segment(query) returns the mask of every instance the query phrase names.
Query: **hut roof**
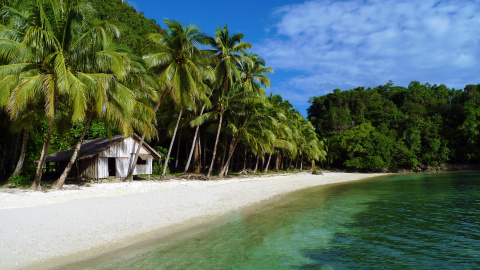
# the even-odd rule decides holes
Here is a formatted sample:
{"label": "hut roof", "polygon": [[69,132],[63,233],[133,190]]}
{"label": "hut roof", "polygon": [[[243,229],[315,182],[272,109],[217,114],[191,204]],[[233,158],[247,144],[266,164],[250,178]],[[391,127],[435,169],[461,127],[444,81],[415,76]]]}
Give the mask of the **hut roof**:
{"label": "hut roof", "polygon": [[[79,160],[92,157],[101,152],[108,149],[114,144],[120,142],[129,137],[119,136],[115,136],[111,138],[102,138],[91,140],[85,140],[81,146],[77,159]],[[45,162],[51,162],[68,161],[72,156],[74,151],[74,147],[67,150],[49,155],[45,160]],[[146,143],[144,141],[143,145],[149,153],[156,159],[160,159],[161,157],[157,152]],[[132,138],[138,142],[140,142],[140,138],[135,134]]]}

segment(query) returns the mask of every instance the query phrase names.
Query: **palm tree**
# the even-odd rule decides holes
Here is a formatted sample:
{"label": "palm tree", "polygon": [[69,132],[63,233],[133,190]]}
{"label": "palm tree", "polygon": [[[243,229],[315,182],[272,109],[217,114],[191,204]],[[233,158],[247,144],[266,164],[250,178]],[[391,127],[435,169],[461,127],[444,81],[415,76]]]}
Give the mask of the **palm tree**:
{"label": "palm tree", "polygon": [[[148,37],[155,44],[147,49],[151,52],[143,57],[151,71],[157,74],[160,85],[165,85],[166,89],[164,93],[170,95],[173,101],[180,105],[180,111],[177,122],[179,122],[184,108],[195,108],[198,101],[209,102],[205,94],[208,88],[204,83],[204,79],[213,79],[213,73],[208,64],[209,62],[208,53],[199,49],[197,46],[206,42],[206,36],[202,34],[198,28],[193,25],[188,25],[185,27],[180,23],[175,21],[165,20],[165,23],[169,29],[167,33],[161,34],[152,34]],[[165,176],[171,150],[170,146],[166,159],[162,176]],[[175,138],[177,125],[172,138],[171,147]]]}
{"label": "palm tree", "polygon": [[33,105],[28,109],[23,112],[12,125],[15,131],[19,132],[23,130],[23,137],[21,149],[19,158],[16,166],[14,171],[12,175],[20,175],[23,167],[26,155],[27,145],[29,137],[31,131],[38,127],[42,121],[42,117],[44,113],[43,108],[43,104],[40,104],[40,106]]}
{"label": "palm tree", "polygon": [[[145,139],[146,137],[149,141],[154,133],[156,135],[156,129],[151,124],[156,122],[156,113],[165,95],[160,100],[158,96],[161,87],[153,74],[149,72],[145,62],[140,58],[134,55],[129,52],[128,55],[131,60],[131,67],[130,72],[126,78],[124,84],[133,91],[134,98],[132,100],[134,104],[132,105],[133,109],[131,117],[128,121],[132,128],[138,130],[142,130],[142,136],[138,147],[136,151],[128,174],[126,178],[130,181],[133,179],[133,175],[138,159],[139,153]],[[152,110],[151,102],[155,101],[159,101]]]}
{"label": "palm tree", "polygon": [[[89,80],[83,80],[85,86],[82,90],[87,98],[85,103],[87,118],[84,124],[83,130],[70,160],[62,174],[54,185],[57,190],[61,188],[75,161],[83,141],[85,135],[93,119],[98,118],[112,124],[125,135],[129,135],[133,134],[133,126],[137,126],[141,123],[148,122],[154,115],[149,108],[143,108],[142,104],[135,96],[143,93],[143,89],[151,90],[149,87],[142,87],[144,84],[138,74],[146,70],[141,68],[141,63],[135,62],[129,54],[129,49],[111,42],[105,43],[104,42],[98,45],[99,50],[91,53],[96,54],[98,64],[91,71],[90,77],[96,79],[101,76],[102,80],[95,81]],[[126,85],[130,81],[130,87],[134,81],[138,86],[135,92]],[[142,112],[147,113],[149,120],[142,122],[138,116],[146,116]],[[128,82],[129,77],[135,77]],[[128,76],[130,71],[133,76]],[[92,73],[96,70],[97,74]]]}
{"label": "palm tree", "polygon": [[291,140],[293,134],[291,129],[288,124],[288,119],[283,106],[283,100],[280,95],[276,95],[270,94],[267,99],[271,105],[269,113],[276,121],[275,131],[275,140],[271,141],[268,153],[269,155],[267,163],[264,169],[264,172],[267,172],[270,165],[271,157],[276,150],[278,156],[280,150],[283,149],[287,150],[293,153],[295,153],[297,149],[296,145]]}
{"label": "palm tree", "polygon": [[[265,74],[272,74],[274,70],[270,67],[266,67],[264,59],[259,56],[259,55],[251,53],[249,54],[242,52],[243,56],[250,61],[243,61],[239,67],[244,89],[247,91],[251,91],[264,96],[265,94],[265,89],[261,88],[262,86],[268,89],[271,84],[270,78]],[[267,147],[268,143],[259,144],[257,141],[252,141],[248,143],[251,145],[253,151],[257,157],[256,165],[254,171],[255,172],[257,171],[259,158],[261,156],[263,161],[265,151],[270,148]]]}
{"label": "palm tree", "polygon": [[260,87],[264,86],[267,90],[271,84],[271,79],[265,74],[273,74],[273,68],[265,66],[265,60],[258,55],[252,53],[248,54],[243,51],[243,56],[250,61],[243,61],[239,67],[241,72],[240,74],[246,91],[252,91],[257,93],[266,91]]}
{"label": "palm tree", "polygon": [[300,129],[302,135],[305,139],[305,143],[300,146],[301,160],[301,167],[304,155],[313,162],[316,160],[321,160],[325,159],[327,152],[323,149],[324,145],[318,138],[318,136],[315,132],[313,125],[308,121],[304,118],[302,118],[299,123]]}
{"label": "palm tree", "polygon": [[223,177],[226,173],[230,164],[233,154],[238,143],[243,140],[247,143],[253,144],[257,143],[266,144],[273,139],[274,136],[273,129],[275,121],[267,114],[268,108],[268,104],[265,100],[263,92],[259,94],[251,91],[246,91],[239,83],[228,92],[230,108],[229,109],[227,130],[231,133],[232,139],[229,148],[227,160],[223,167],[222,167],[218,176]]}
{"label": "palm tree", "polygon": [[217,148],[222,125],[223,117],[226,108],[223,104],[224,98],[223,98],[231,85],[233,85],[234,78],[239,79],[240,75],[238,68],[242,63],[249,61],[247,57],[243,56],[241,53],[251,48],[251,44],[240,41],[245,37],[240,33],[230,35],[226,24],[223,28],[217,28],[215,38],[210,37],[207,43],[215,49],[211,50],[214,55],[215,67],[214,71],[216,80],[216,84],[221,90],[219,94],[220,95],[218,107],[219,121],[211,163],[207,176],[208,179],[211,175],[216,155]]}
{"label": "palm tree", "polygon": [[[190,123],[191,126],[194,127],[196,126],[194,135],[191,148],[187,161],[185,168],[183,173],[185,174],[189,169],[189,168],[193,154],[194,150],[196,154],[197,155],[197,150],[196,152],[197,147],[196,146],[198,142],[197,143],[197,139],[199,135],[200,124],[196,124],[195,126],[195,117]],[[202,116],[206,107],[207,103],[204,103],[200,111],[199,116]],[[200,169],[197,165],[197,172],[198,174]],[[211,96],[212,92],[210,92],[209,99]],[[197,160],[197,156],[196,157]]]}
{"label": "palm tree", "polygon": [[[1,56],[8,59],[9,64],[2,67],[3,71],[0,81],[4,82],[9,81],[4,86],[6,90],[11,92],[7,108],[12,118],[16,118],[25,109],[27,104],[40,99],[44,99],[45,109],[45,114],[48,120],[47,132],[32,188],[39,189],[44,162],[49,146],[57,109],[59,102],[67,103],[70,110],[72,123],[80,122],[85,119],[91,89],[107,89],[112,82],[126,75],[127,71],[121,64],[127,60],[123,55],[106,50],[105,45],[113,36],[119,36],[119,30],[111,24],[106,23],[92,27],[85,32],[87,25],[85,19],[88,13],[93,11],[84,0],[72,1],[51,0],[47,1],[39,0],[30,4],[30,13],[21,12],[11,8],[6,8],[4,12],[7,16],[10,28],[0,41],[5,49],[0,52]],[[24,24],[20,25],[16,22],[23,20]]]}

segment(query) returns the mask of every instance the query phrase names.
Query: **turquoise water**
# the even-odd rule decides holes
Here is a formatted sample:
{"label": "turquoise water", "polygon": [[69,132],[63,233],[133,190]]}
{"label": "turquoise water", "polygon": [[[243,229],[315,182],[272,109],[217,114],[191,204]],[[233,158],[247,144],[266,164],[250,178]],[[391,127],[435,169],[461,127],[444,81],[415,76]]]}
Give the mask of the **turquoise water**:
{"label": "turquoise water", "polygon": [[[383,177],[364,181],[317,188],[295,193],[280,201],[247,216],[238,215],[234,221],[187,238],[164,243],[160,239],[157,245],[141,247],[125,252],[99,257],[94,260],[80,263],[75,266],[84,269],[480,269],[480,173],[462,173],[420,174]],[[74,268],[74,264],[65,268]]]}

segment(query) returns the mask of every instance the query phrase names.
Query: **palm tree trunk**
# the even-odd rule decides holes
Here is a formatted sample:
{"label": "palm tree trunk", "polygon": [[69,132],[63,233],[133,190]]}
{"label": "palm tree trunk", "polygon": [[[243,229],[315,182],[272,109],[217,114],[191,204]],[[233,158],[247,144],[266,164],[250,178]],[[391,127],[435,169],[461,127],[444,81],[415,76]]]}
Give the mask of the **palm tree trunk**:
{"label": "palm tree trunk", "polygon": [[223,117],[223,111],[220,112],[220,116],[219,123],[217,133],[214,147],[212,160],[210,165],[209,170],[207,174],[207,179],[209,179],[211,175],[213,168],[215,160],[218,143],[221,130],[221,128]]}
{"label": "palm tree trunk", "polygon": [[195,152],[194,163],[196,164],[196,168],[195,173],[198,174],[200,173],[201,167],[201,152],[200,137],[198,141],[197,139],[197,142],[195,146]]}
{"label": "palm tree trunk", "polygon": [[218,175],[218,177],[222,178],[227,171],[228,173],[228,168],[232,157],[237,144],[238,144],[239,140],[234,136],[230,145],[229,153],[227,161],[223,167]]}
{"label": "palm tree trunk", "polygon": [[22,144],[21,154],[17,164],[14,172],[13,175],[18,175],[20,174],[23,167],[24,161],[26,154],[28,140],[29,134],[29,128],[25,129]]}
{"label": "palm tree trunk", "polygon": [[277,151],[275,166],[275,170],[277,171],[279,170],[280,162],[280,151]]}
{"label": "palm tree trunk", "polygon": [[262,152],[262,160],[261,158],[262,163],[260,167],[263,168],[264,168],[265,164],[265,153]]}
{"label": "palm tree trunk", "polygon": [[247,161],[247,147],[245,144],[244,162],[244,165],[242,171],[246,171]]}
{"label": "palm tree trunk", "polygon": [[[131,165],[130,170],[128,175],[124,180],[124,181],[128,179],[128,180],[130,183],[133,179],[133,173],[136,166],[136,164],[138,160],[140,150],[143,145],[146,133],[144,131],[141,138],[141,139],[139,143],[139,146],[136,151],[133,162]],[[165,98],[168,92],[169,93],[171,91],[171,87],[164,91],[164,92],[158,103],[156,105],[154,109],[154,115],[157,112],[161,104]]]}
{"label": "palm tree trunk", "polygon": [[75,162],[80,149],[82,144],[83,144],[84,137],[89,127],[93,117],[93,113],[90,113],[88,116],[81,135],[69,162],[67,166],[60,177],[54,184],[55,189],[61,189],[72,167]]}
{"label": "palm tree trunk", "polygon": [[175,172],[178,166],[178,162],[180,149],[181,137],[182,133],[182,129],[180,129],[179,134],[179,139],[177,145],[176,157],[175,164]]}
{"label": "palm tree trunk", "polygon": [[300,155],[300,171],[304,170],[303,169],[303,155]]}
{"label": "palm tree trunk", "polygon": [[199,137],[198,140],[199,157],[198,160],[198,169],[200,172],[203,163],[202,162],[202,156],[203,152],[201,151],[203,151],[201,145],[202,145],[201,142],[201,137]]}
{"label": "palm tree trunk", "polygon": [[290,158],[289,167],[288,165],[288,169],[289,171],[292,167],[293,158]]}
{"label": "palm tree trunk", "polygon": [[48,125],[47,132],[42,149],[41,155],[38,163],[35,176],[34,181],[30,188],[31,189],[37,190],[41,188],[41,179],[43,171],[43,166],[45,162],[46,154],[47,154],[50,143],[52,132],[53,131],[54,119],[50,119]]}
{"label": "palm tree trunk", "polygon": [[[193,159],[194,167],[198,167],[199,152],[198,141],[197,139],[195,146],[194,144],[194,155]],[[195,173],[198,173],[196,172],[198,168],[195,168]]]}
{"label": "palm tree trunk", "polygon": [[255,168],[253,172],[254,173],[256,173],[258,168],[259,158],[259,156],[257,156]]}
{"label": "palm tree trunk", "polygon": [[10,171],[14,171],[15,167],[15,162],[17,159],[18,146],[20,141],[20,135],[21,137],[20,131],[17,135],[16,141],[14,145],[13,154],[13,158],[11,160],[11,166]]}
{"label": "palm tree trunk", "polygon": [[267,163],[265,167],[264,172],[267,173],[269,166],[271,158],[273,152],[271,153],[270,153]]}
{"label": "palm tree trunk", "polygon": [[196,129],[193,140],[192,145],[187,162],[187,163],[184,170],[183,174],[187,173],[188,170],[191,162],[195,146],[197,135],[198,137],[199,127],[198,125],[196,128]]}
{"label": "palm tree trunk", "polygon": [[[184,172],[185,174],[188,171],[192,157],[193,152],[194,150],[196,139],[198,135],[200,125],[199,124],[196,128],[195,134],[194,137],[192,144],[192,145],[189,156]],[[200,112],[200,116],[203,115],[204,110],[206,106],[206,104],[204,104]],[[210,94],[209,98],[211,96]]]}
{"label": "palm tree trunk", "polygon": [[219,169],[221,170],[224,167],[226,154],[228,150],[228,139],[229,138],[225,137],[224,147],[224,151],[222,157],[221,164]]}
{"label": "palm tree trunk", "polygon": [[143,145],[146,133],[145,132],[143,133],[137,148],[135,154],[132,165],[131,165],[129,173],[125,179],[124,178],[124,182],[127,178],[130,183],[133,179],[133,175],[139,155],[140,150]]}
{"label": "palm tree trunk", "polygon": [[164,170],[163,168],[162,176],[163,178],[166,174],[166,172],[168,165],[169,159],[175,138],[179,123],[180,122],[183,110],[183,108],[182,108],[179,113],[177,121],[175,128],[170,145],[165,161]]}

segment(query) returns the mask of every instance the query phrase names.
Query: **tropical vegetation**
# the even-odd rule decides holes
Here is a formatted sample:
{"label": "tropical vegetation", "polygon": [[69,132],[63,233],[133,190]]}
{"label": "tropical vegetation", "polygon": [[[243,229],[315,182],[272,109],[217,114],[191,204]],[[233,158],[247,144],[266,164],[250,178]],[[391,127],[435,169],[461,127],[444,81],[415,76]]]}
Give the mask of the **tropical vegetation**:
{"label": "tropical vegetation", "polygon": [[[61,188],[77,158],[81,156],[80,148],[84,140],[121,134],[129,136],[136,133],[165,155],[162,164],[156,167],[157,173],[164,175],[168,172],[186,172],[205,173],[208,179],[215,171],[219,177],[224,177],[230,171],[256,171],[303,169],[304,164],[315,167],[315,161],[322,162],[327,154],[325,144],[315,132],[314,127],[289,102],[274,94],[267,95],[266,90],[271,83],[268,77],[273,71],[260,56],[249,51],[254,50],[241,33],[230,33],[227,25],[219,27],[212,38],[193,25],[184,25],[173,20],[165,20],[166,29],[162,29],[154,21],[145,18],[126,3],[118,0],[8,0],[0,3],[0,128],[0,176],[10,179],[13,185],[25,185],[26,179],[31,180],[31,188],[40,189],[46,155],[73,147],[75,150],[64,172],[56,172],[54,187]],[[127,178],[131,179],[134,167]]]}
{"label": "tropical vegetation", "polygon": [[407,87],[395,86],[392,82],[372,88],[361,87],[346,91],[335,90],[329,94],[311,98],[308,110],[308,118],[314,126],[317,133],[324,140],[327,153],[325,166],[366,171],[397,171],[401,170],[420,171],[445,168],[446,165],[478,165],[480,160],[480,85],[468,85],[463,89],[450,89],[443,85],[422,84],[414,80]]}

